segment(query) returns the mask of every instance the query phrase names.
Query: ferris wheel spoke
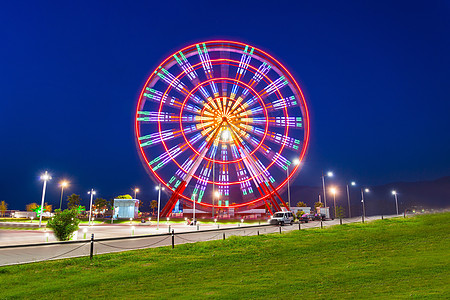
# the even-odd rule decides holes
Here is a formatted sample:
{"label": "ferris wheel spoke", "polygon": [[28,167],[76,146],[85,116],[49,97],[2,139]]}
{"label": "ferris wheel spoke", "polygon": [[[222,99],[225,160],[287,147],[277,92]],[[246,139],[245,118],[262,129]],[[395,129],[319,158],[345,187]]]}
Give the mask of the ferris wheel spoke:
{"label": "ferris wheel spoke", "polygon": [[268,131],[266,135],[264,134],[264,130],[258,127],[249,125],[241,125],[241,127],[245,128],[248,133],[253,133],[257,135],[262,137],[265,136],[265,139],[274,143],[274,144],[283,145],[289,149],[298,150],[300,146],[301,148],[301,141],[299,140],[276,132]]}
{"label": "ferris wheel spoke", "polygon": [[171,73],[164,68],[160,66],[158,71],[154,71],[161,79],[164,82],[179,92],[185,95],[187,95],[189,92],[186,85],[178,78],[177,78]]}
{"label": "ferris wheel spoke", "polygon": [[287,117],[282,116],[276,117],[267,117],[269,118],[264,117],[242,118],[241,121],[254,125],[260,125],[264,126],[268,121],[269,126],[286,128],[284,127],[301,128],[302,128],[302,117],[297,117],[293,116]]}
{"label": "ferris wheel spoke", "polygon": [[180,58],[175,54],[174,53],[174,57],[179,65],[181,67],[185,74],[187,74],[188,78],[192,81],[198,80],[198,76],[196,72],[193,68],[192,66],[184,55],[180,50],[178,54],[179,54]]}
{"label": "ferris wheel spoke", "polygon": [[182,153],[187,147],[186,143],[185,143],[181,145],[177,145],[173,147],[167,151],[161,154],[148,163],[148,164],[153,171],[155,171],[165,166],[172,160]]}
{"label": "ferris wheel spoke", "polygon": [[[263,62],[259,67],[258,69],[251,80],[250,79],[249,85],[252,87],[260,82],[263,77],[265,77],[270,70],[271,68],[271,66],[265,62]],[[245,95],[248,93],[248,88],[247,90],[246,88]]]}
{"label": "ferris wheel spoke", "polygon": [[176,129],[170,129],[142,136],[137,139],[140,141],[145,141],[141,143],[140,142],[140,147],[151,146],[155,145],[162,142],[162,141],[166,142],[175,138],[182,136],[183,132],[186,134],[192,133],[197,131],[200,130],[196,128],[195,125],[191,125],[182,130]]}
{"label": "ferris wheel spoke", "polygon": [[250,63],[254,50],[253,46],[249,52],[248,51],[248,45],[246,45],[239,64],[236,74],[236,78],[239,82],[242,76],[244,76],[247,70],[247,68]]}
{"label": "ferris wheel spoke", "polygon": [[[225,203],[225,205],[228,205],[229,189],[229,164],[220,164],[219,167],[219,177],[218,179],[220,184],[219,187],[219,193],[222,197],[221,198]],[[220,156],[222,157],[222,161],[227,161],[228,153],[228,148],[226,144],[222,144],[221,148],[221,152]]]}
{"label": "ferris wheel spoke", "polygon": [[[263,77],[265,77],[272,67],[264,61],[259,67],[258,69],[252,78],[249,83],[249,86],[252,87],[260,82]],[[238,111],[242,110],[240,106],[238,106],[247,96],[250,90],[248,88],[244,88],[242,92],[240,97],[238,97],[238,99],[235,104],[230,111],[234,111],[237,107]],[[245,108],[249,106],[252,101],[256,100],[255,96],[254,96],[250,103],[244,104]]]}
{"label": "ferris wheel spoke", "polygon": [[172,123],[178,123],[180,120],[184,123],[196,123],[201,120],[211,119],[212,118],[203,117],[196,115],[184,115],[180,118],[179,114],[164,112],[142,111],[138,111],[138,115],[141,117],[137,117],[137,121],[145,122],[149,122]]}
{"label": "ferris wheel spoke", "polygon": [[207,183],[212,172],[212,163],[208,162],[202,167],[198,176],[198,178],[194,187],[194,191],[193,193],[198,195],[197,200],[197,202],[201,202],[205,192],[206,191]]}
{"label": "ferris wheel spoke", "polygon": [[[250,180],[248,180],[250,172],[247,170],[246,165],[243,161],[238,161],[235,165],[235,169],[237,176],[238,180],[240,183],[240,189],[243,196],[247,198],[251,196],[254,192]],[[233,141],[230,146],[233,159],[236,160],[241,158],[241,157],[236,145]]]}
{"label": "ferris wheel spoke", "polygon": [[[212,66],[207,49],[206,45],[204,42],[201,47],[199,44],[196,44],[196,46],[203,68],[208,79],[214,78],[213,77],[213,70]],[[203,45],[203,50],[202,48]]]}
{"label": "ferris wheel spoke", "polygon": [[178,186],[180,182],[186,179],[187,172],[184,170],[187,170],[191,168],[195,161],[196,154],[194,153],[189,156],[171,178],[168,182],[167,185],[169,186],[174,183],[174,189]]}
{"label": "ferris wheel spoke", "polygon": [[[177,109],[179,109],[183,107],[182,103],[179,99],[174,97],[168,97],[167,93],[165,96],[162,92],[152,88],[148,87],[146,89],[147,92],[143,94],[143,96],[152,101],[158,103],[163,102],[163,104],[166,104]],[[201,113],[201,108],[194,104],[189,103],[184,106],[184,110],[200,115]]]}
{"label": "ferris wheel spoke", "polygon": [[276,80],[272,82],[263,89],[259,94],[262,98],[267,97],[275,92],[279,90],[283,87],[289,84],[288,83],[288,82],[283,75]]}

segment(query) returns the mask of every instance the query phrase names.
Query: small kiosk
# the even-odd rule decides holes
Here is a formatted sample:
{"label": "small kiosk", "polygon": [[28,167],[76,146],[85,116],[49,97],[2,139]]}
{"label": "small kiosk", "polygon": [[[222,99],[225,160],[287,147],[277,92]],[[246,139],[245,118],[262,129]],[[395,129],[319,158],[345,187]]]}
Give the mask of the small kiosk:
{"label": "small kiosk", "polygon": [[138,218],[139,199],[114,199],[114,213],[113,218],[116,219],[128,219],[132,218],[134,219]]}

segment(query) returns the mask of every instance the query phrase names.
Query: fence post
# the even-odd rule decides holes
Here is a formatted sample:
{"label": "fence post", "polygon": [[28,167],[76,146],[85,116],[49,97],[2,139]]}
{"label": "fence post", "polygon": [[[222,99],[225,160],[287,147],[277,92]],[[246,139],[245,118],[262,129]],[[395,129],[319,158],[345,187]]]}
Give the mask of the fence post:
{"label": "fence post", "polygon": [[172,250],[174,247],[174,231],[172,228]]}
{"label": "fence post", "polygon": [[223,240],[225,240],[225,233],[223,233]]}
{"label": "fence post", "polygon": [[170,234],[171,230],[171,225],[169,225],[168,227],[168,231]]}
{"label": "fence post", "polygon": [[197,232],[199,229],[199,224],[195,225],[197,226]]}
{"label": "fence post", "polygon": [[279,233],[281,234],[282,233],[281,224],[279,227]]}
{"label": "fence post", "polygon": [[258,237],[260,234],[258,229],[257,232]]}
{"label": "fence post", "polygon": [[93,258],[94,244],[94,234],[91,235],[90,250],[90,260],[94,259]]}
{"label": "fence post", "polygon": [[301,230],[301,222],[299,220],[298,226],[299,224],[298,228],[299,226],[299,230]]}
{"label": "fence post", "polygon": [[340,217],[340,225],[342,225],[342,217]]}
{"label": "fence post", "polygon": [[404,212],[404,218],[406,218],[406,209]]}
{"label": "fence post", "polygon": [[321,218],[321,224],[320,222],[321,228],[322,230],[323,227],[323,222]]}

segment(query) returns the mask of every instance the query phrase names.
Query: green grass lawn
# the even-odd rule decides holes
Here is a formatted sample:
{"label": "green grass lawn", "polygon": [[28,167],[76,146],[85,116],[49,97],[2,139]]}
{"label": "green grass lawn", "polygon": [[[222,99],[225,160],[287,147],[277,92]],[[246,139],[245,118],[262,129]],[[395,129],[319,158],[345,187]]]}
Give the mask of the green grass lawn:
{"label": "green grass lawn", "polygon": [[95,256],[92,262],[87,257],[15,266],[0,267],[0,298],[33,298],[44,295],[48,298],[117,298],[250,299],[283,299],[306,298],[332,299],[353,298],[357,299],[378,298],[384,299],[411,298],[450,298],[450,213],[430,215],[421,215],[409,218],[386,219],[364,224],[350,224],[328,228],[293,231],[289,233],[244,237],[232,237],[225,240],[179,245],[173,249],[166,247]]}

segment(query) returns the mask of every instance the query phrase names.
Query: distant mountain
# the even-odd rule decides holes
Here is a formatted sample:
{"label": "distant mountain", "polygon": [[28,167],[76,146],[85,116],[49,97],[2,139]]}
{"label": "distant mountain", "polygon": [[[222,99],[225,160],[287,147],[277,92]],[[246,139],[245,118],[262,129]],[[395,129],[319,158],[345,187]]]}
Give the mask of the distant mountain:
{"label": "distant mountain", "polygon": [[[370,187],[370,192],[364,194],[367,215],[386,214],[391,214],[395,213],[395,200],[391,190],[396,190],[398,194],[399,211],[402,212],[406,209],[410,209],[418,207],[429,208],[445,208],[450,207],[450,175],[433,181],[405,182],[396,182],[383,185]],[[320,193],[323,203],[323,194],[322,187],[296,186],[291,186],[291,205],[295,206],[298,201],[302,201],[308,204],[308,206],[313,206],[317,200]],[[361,215],[361,187],[354,187],[350,189],[351,211],[353,216]],[[346,187],[340,187],[341,192],[336,197],[336,205],[345,207],[346,216],[348,214]],[[327,202],[328,206],[333,207],[333,198],[332,194],[327,192]]]}

